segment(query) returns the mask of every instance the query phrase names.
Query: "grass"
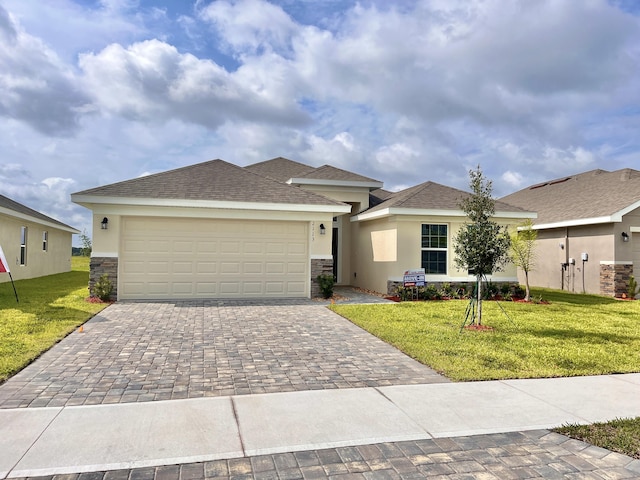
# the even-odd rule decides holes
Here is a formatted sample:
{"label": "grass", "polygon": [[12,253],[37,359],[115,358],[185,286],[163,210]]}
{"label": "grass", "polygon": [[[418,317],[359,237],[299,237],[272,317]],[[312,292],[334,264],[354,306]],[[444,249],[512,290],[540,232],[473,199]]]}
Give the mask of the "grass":
{"label": "grass", "polygon": [[[604,297],[538,289],[532,295],[550,301],[549,305],[506,302],[483,302],[483,323],[494,328],[490,331],[471,331],[462,328],[468,301],[417,302],[377,305],[331,305],[334,311],[416,359],[456,381],[468,381],[515,378],[532,378],[640,372],[640,301],[626,302]],[[586,425],[567,425],[553,431],[614,451],[640,459],[640,417]]]}
{"label": "grass", "polygon": [[406,302],[395,304],[369,305],[332,305],[333,310],[414,358],[455,381],[491,380],[496,379],[552,377],[640,372],[640,302],[625,302],[605,297],[536,289],[533,294],[551,302],[549,305],[483,301],[483,324],[493,327],[492,331],[472,331],[461,329],[469,301],[457,300],[434,302]]}
{"label": "grass", "polygon": [[589,425],[577,425],[573,424],[564,426],[554,430],[555,432],[613,451],[624,454],[640,460],[640,419],[635,419],[619,419],[604,423],[596,423]]}
{"label": "grass", "polygon": [[10,282],[0,283],[0,383],[19,371],[64,337],[104,308],[105,304],[85,302],[88,295],[89,259],[85,257],[72,257],[72,272],[14,282],[20,302],[16,301]]}

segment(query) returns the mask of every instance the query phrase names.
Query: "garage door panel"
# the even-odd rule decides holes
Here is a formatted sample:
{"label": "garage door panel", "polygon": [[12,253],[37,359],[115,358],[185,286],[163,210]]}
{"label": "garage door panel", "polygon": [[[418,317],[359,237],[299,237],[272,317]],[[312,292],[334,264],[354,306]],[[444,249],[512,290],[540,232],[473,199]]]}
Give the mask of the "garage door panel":
{"label": "garage door panel", "polygon": [[252,262],[245,262],[243,263],[243,267],[242,269],[244,274],[262,274],[263,272],[263,265],[262,263]]}
{"label": "garage door panel", "polygon": [[292,274],[302,274],[306,272],[306,264],[302,263],[296,263],[290,262],[286,264],[287,268],[287,273]]}
{"label": "garage door panel", "polygon": [[284,285],[285,287],[285,282],[266,282],[265,286],[266,292],[267,294],[275,296],[280,295],[284,295],[285,290]]}
{"label": "garage door panel", "polygon": [[208,283],[203,282],[199,282],[196,287],[196,291],[199,296],[215,296],[217,293],[217,284],[212,282]]}
{"label": "garage door panel", "polygon": [[154,295],[163,295],[165,296],[169,294],[169,286],[168,282],[147,282],[149,294]]}
{"label": "garage door panel", "polygon": [[217,220],[181,218],[147,218],[123,217],[122,226],[123,237],[121,243],[119,296],[123,299],[280,297],[307,296],[309,289],[308,229],[306,222]]}
{"label": "garage door panel", "polygon": [[294,243],[292,242],[287,244],[287,255],[295,255],[306,256],[307,248],[306,249],[306,244],[298,243]]}
{"label": "garage door panel", "polygon": [[218,266],[217,262],[207,261],[201,261],[196,264],[196,273],[203,275],[215,275],[218,270]]}
{"label": "garage door panel", "polygon": [[121,271],[126,274],[143,274],[146,270],[146,266],[144,262],[140,261],[133,261],[123,261],[121,267]]}
{"label": "garage door panel", "polygon": [[224,295],[227,294],[239,294],[241,290],[240,289],[240,283],[238,282],[227,282],[223,281],[221,282],[220,283],[220,293]]}
{"label": "garage door panel", "polygon": [[269,255],[285,255],[286,253],[286,246],[284,242],[268,242],[266,246],[266,254]]}
{"label": "garage door panel", "polygon": [[191,296],[193,293],[193,284],[190,282],[185,282],[173,281],[171,284],[171,290],[173,295],[178,296]]}
{"label": "garage door panel", "polygon": [[208,253],[214,254],[218,252],[218,242],[209,240],[205,241],[198,241],[197,244],[196,250],[199,254],[203,254]]}
{"label": "garage door panel", "polygon": [[172,273],[177,274],[192,274],[193,272],[193,266],[192,262],[185,262],[175,261],[173,262],[172,263]]}
{"label": "garage door panel", "polygon": [[173,248],[173,252],[178,254],[182,253],[186,253],[191,254],[194,252],[194,242],[188,241],[174,241],[172,246]]}
{"label": "garage door panel", "polygon": [[297,294],[301,295],[304,294],[306,288],[306,284],[303,282],[287,282],[287,291],[294,295]]}
{"label": "garage door panel", "polygon": [[241,267],[239,262],[221,262],[220,267],[220,273],[223,274],[239,274],[241,270]]}

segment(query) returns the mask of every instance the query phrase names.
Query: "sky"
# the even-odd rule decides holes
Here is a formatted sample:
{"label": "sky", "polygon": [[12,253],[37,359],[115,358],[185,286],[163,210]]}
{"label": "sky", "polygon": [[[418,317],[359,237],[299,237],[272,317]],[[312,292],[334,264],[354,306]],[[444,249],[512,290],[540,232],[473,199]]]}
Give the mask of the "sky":
{"label": "sky", "polygon": [[599,168],[609,170],[640,167],[640,4],[634,0],[190,0],[0,0],[0,193],[91,235],[90,211],[71,202],[70,193],[218,158],[242,166],[281,156],[314,166],[329,164],[382,181],[388,190],[397,191],[428,180],[468,191],[469,171],[480,165],[497,198],[539,182]]}

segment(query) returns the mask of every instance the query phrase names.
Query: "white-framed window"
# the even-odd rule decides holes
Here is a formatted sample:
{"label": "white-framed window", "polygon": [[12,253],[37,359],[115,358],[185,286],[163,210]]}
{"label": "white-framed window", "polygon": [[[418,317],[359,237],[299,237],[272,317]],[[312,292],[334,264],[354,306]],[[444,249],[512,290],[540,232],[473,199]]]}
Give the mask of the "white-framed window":
{"label": "white-framed window", "polygon": [[46,252],[48,251],[48,231],[43,231],[42,240],[42,250]]}
{"label": "white-framed window", "polygon": [[27,245],[28,227],[22,225],[21,229],[21,233],[20,256],[20,265],[25,266],[27,262]]}
{"label": "white-framed window", "polygon": [[436,274],[447,275],[448,238],[448,226],[445,224],[422,224],[421,247],[421,267],[425,269],[425,274]]}

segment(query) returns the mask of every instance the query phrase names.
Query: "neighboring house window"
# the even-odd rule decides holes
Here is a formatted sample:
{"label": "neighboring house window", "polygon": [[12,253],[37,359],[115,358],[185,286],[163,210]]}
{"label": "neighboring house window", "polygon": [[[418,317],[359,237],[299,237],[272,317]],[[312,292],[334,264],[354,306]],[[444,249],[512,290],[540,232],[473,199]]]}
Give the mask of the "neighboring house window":
{"label": "neighboring house window", "polygon": [[47,231],[43,231],[42,242],[42,248],[44,252],[48,251],[48,233]]}
{"label": "neighboring house window", "polygon": [[27,238],[28,228],[24,226],[22,227],[21,228],[21,236],[20,259],[20,265],[24,266],[25,264],[26,266],[27,256]]}
{"label": "neighboring house window", "polygon": [[421,267],[425,269],[425,274],[447,274],[447,264],[448,230],[447,225],[433,224],[422,224],[421,257]]}

